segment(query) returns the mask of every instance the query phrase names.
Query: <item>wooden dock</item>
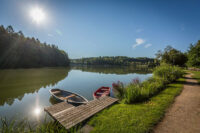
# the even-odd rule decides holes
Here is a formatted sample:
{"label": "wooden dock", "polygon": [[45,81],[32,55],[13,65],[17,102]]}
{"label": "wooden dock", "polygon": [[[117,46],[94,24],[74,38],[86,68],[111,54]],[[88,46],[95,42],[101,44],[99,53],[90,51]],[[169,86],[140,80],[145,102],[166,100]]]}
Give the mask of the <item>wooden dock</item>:
{"label": "wooden dock", "polygon": [[57,121],[63,126],[67,129],[68,129],[85,120],[112,104],[119,100],[118,99],[106,96],[104,97],[99,98],[101,99],[97,99],[90,101],[87,103],[76,107],[72,105],[65,102],[62,102],[45,108],[44,110]]}

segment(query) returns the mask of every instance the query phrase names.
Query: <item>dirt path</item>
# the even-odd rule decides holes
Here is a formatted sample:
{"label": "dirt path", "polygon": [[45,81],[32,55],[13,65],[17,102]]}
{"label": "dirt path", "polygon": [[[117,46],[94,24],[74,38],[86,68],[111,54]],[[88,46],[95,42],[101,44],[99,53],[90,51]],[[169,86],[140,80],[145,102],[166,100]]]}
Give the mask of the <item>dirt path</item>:
{"label": "dirt path", "polygon": [[186,83],[184,84],[184,88],[181,94],[176,98],[174,103],[169,109],[165,115],[164,119],[158,124],[154,130],[154,133],[200,133],[200,85],[198,85],[196,80],[190,77],[192,76],[191,74],[187,74],[185,78],[186,78]]}

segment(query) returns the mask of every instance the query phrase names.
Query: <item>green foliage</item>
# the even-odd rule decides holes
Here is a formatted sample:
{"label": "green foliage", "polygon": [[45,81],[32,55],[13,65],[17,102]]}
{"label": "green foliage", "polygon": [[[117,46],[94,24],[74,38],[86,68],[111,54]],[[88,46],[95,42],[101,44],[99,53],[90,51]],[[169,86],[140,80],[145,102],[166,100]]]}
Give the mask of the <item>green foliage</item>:
{"label": "green foliage", "polygon": [[173,66],[169,65],[165,64],[167,65],[162,65],[158,67],[157,66],[153,73],[154,77],[160,79],[161,79],[165,82],[163,83],[169,83],[174,81],[178,78],[180,78],[183,74],[184,73],[181,69],[180,67]]}
{"label": "green foliage", "polygon": [[[39,124],[35,127],[34,127],[25,119],[19,122],[20,121],[13,120],[9,121],[5,118],[1,118],[0,121],[0,132],[3,133],[67,133],[68,131],[62,126],[57,122],[47,122],[45,118],[45,121],[43,123]],[[72,133],[81,133],[80,127],[76,127],[69,129],[69,132]]]}
{"label": "green foliage", "polygon": [[122,103],[116,104],[106,109],[99,113],[89,121],[89,124],[93,126],[94,128],[91,132],[98,133],[148,133],[152,131],[152,130],[155,126],[161,119],[164,115],[167,109],[173,101],[176,95],[180,94],[180,93],[183,87],[183,84],[179,84],[184,82],[184,79],[179,79],[177,83],[170,84],[163,90],[157,95],[149,99],[150,100],[145,102],[134,104],[124,104]]}
{"label": "green foliage", "polygon": [[191,43],[188,53],[188,60],[187,65],[191,67],[191,66],[194,67],[200,67],[200,39],[196,44],[192,45]]}
{"label": "green foliage", "polygon": [[135,84],[130,84],[126,87],[125,91],[126,89],[124,96],[125,94],[124,99],[124,103],[129,104],[133,103],[140,102],[144,101],[148,99],[162,90],[165,86],[165,85],[163,81],[163,80],[152,79],[150,80],[144,81],[143,83]]}
{"label": "green foliage", "polygon": [[177,49],[170,47],[172,46],[167,46],[164,51],[163,53],[161,50],[158,51],[156,55],[158,59],[162,60],[160,61],[168,64],[175,65],[184,66],[187,61],[187,57],[186,54],[182,53],[182,52],[177,50]]}
{"label": "green foliage", "polygon": [[144,66],[153,67],[159,64],[152,58],[142,57],[135,58],[122,56],[108,57],[110,56],[105,56],[103,57],[92,57],[88,58],[74,59],[70,60],[71,64],[89,65],[121,65],[125,66],[123,65],[139,66]]}
{"label": "green foliage", "polygon": [[6,29],[2,26],[0,26],[0,68],[23,68],[40,67],[44,67],[63,66],[67,66],[69,63],[68,55],[63,51],[58,49],[58,47],[54,45],[49,45],[45,43],[41,43],[38,39],[33,38],[25,37],[21,31],[15,33],[12,27],[13,26],[8,26]]}
{"label": "green foliage", "polygon": [[0,131],[2,133],[12,133],[19,132],[24,133],[25,132],[25,128],[27,124],[25,121],[25,120],[18,122],[17,122],[14,120],[10,121],[12,122],[7,122],[9,121],[5,118],[6,119],[1,118],[0,123],[0,128],[1,126]]}
{"label": "green foliage", "polygon": [[121,100],[125,102],[123,103],[129,104],[137,102],[141,102],[146,100],[153,96],[159,92],[168,84],[176,80],[181,77],[184,74],[181,68],[175,66],[167,65],[161,65],[163,66],[156,67],[153,73],[153,77],[141,83],[140,83],[138,79],[134,79],[132,83],[131,83],[125,87],[123,85],[121,82],[122,85],[118,85],[118,87],[114,86],[112,87],[118,91],[118,95],[119,99],[123,99]]}
{"label": "green foliage", "polygon": [[140,84],[132,84],[128,86],[127,85],[126,90],[124,96],[124,102],[127,103],[131,103],[139,101],[142,97],[140,97],[142,92],[143,92],[143,89],[142,89]]}

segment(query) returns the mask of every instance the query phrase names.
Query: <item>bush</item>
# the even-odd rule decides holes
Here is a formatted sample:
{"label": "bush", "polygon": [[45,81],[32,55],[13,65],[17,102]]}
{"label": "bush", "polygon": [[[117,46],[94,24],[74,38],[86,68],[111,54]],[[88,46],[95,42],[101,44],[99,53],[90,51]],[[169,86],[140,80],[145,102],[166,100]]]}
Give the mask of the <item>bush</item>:
{"label": "bush", "polygon": [[188,55],[187,53],[188,59],[187,65],[190,67],[195,67],[200,68],[200,40],[198,40],[198,42],[194,44],[191,44],[189,48]]}
{"label": "bush", "polygon": [[174,81],[179,78],[183,75],[183,71],[179,67],[168,65],[161,65],[163,66],[156,67],[156,68],[153,73],[153,76],[147,80],[141,83],[140,82],[138,78],[134,79],[133,80],[130,84],[125,87],[124,87],[123,83],[119,82],[117,83],[113,83],[113,88],[115,88],[118,92],[118,93],[117,97],[122,100],[124,101],[124,103],[128,104],[136,102],[141,102],[148,99],[159,92],[166,87],[166,85]]}
{"label": "bush", "polygon": [[153,73],[154,78],[156,78],[164,80],[165,83],[169,83],[174,81],[179,78],[183,75],[183,72],[180,67],[173,66],[165,64],[166,65],[164,65],[157,67],[156,68]]}

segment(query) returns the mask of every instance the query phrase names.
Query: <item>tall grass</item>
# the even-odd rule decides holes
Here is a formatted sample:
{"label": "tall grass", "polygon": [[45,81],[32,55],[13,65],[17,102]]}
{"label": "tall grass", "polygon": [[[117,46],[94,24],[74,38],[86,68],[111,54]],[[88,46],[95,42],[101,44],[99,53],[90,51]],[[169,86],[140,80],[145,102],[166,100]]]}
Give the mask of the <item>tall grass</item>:
{"label": "tall grass", "polygon": [[117,97],[121,100],[124,98],[125,89],[124,86],[122,82],[118,81],[117,83],[113,83],[112,85],[115,90],[117,91],[116,96]]}
{"label": "tall grass", "polygon": [[184,73],[182,69],[180,67],[168,65],[165,64],[165,65],[160,66],[155,68],[154,73],[153,71],[153,76],[147,80],[141,83],[137,78],[132,81],[131,83],[126,86],[122,85],[124,84],[120,82],[116,83],[113,83],[113,88],[117,90],[118,92],[116,96],[123,101],[122,102],[129,104],[137,102],[141,102],[146,100],[158,93],[163,89],[167,86],[166,85],[172,82],[181,77]]}
{"label": "tall grass", "polygon": [[62,126],[57,122],[47,122],[46,119],[43,123],[39,124],[35,127],[28,122],[29,121],[25,119],[20,121],[12,120],[8,120],[5,118],[0,118],[0,133],[69,133],[67,132],[74,133],[81,133],[80,127],[74,127],[68,130],[68,131]]}
{"label": "tall grass", "polygon": [[165,65],[157,67],[154,71],[153,74],[154,78],[162,79],[163,80],[167,83],[173,82],[174,81],[178,78],[180,78],[183,74],[184,73],[181,69],[180,67],[168,65],[165,64]]}

